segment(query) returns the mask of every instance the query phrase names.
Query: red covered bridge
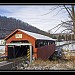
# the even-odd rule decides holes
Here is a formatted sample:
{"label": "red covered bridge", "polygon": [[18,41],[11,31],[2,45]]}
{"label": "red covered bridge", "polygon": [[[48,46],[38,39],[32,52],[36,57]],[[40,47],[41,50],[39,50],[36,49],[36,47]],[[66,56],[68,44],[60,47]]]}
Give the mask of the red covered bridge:
{"label": "red covered bridge", "polygon": [[32,48],[32,54],[31,52],[32,56],[33,57],[37,59],[37,58],[46,59],[47,59],[54,53],[56,45],[55,47],[55,40],[47,36],[35,33],[26,31],[25,30],[17,29],[14,31],[9,35],[5,38],[6,42],[6,47],[5,54],[7,57],[7,59],[11,59],[15,57],[15,58],[23,56],[27,56],[29,54],[27,54],[29,49],[29,45],[25,45],[27,44],[31,44]]}

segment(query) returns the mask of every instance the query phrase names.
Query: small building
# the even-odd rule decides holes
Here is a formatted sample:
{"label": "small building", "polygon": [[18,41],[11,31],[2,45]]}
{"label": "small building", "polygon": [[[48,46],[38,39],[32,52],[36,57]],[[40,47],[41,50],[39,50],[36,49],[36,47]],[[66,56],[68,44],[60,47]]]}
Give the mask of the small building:
{"label": "small building", "polygon": [[28,51],[30,48],[29,47],[31,44],[32,48],[32,52],[31,50],[32,57],[37,58],[35,59],[39,58],[43,59],[47,59],[54,53],[56,45],[55,47],[55,40],[47,36],[35,33],[23,30],[19,29],[17,29],[14,31],[9,35],[5,38],[6,43],[5,54],[7,57],[7,59],[18,58],[16,57],[27,56],[28,55]]}

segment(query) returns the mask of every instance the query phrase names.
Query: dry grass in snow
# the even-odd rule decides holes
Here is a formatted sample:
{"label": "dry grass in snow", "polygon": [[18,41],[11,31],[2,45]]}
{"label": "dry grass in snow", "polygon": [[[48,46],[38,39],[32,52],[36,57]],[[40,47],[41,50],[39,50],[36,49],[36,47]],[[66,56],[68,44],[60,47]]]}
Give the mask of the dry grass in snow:
{"label": "dry grass in snow", "polygon": [[32,64],[27,65],[23,63],[24,66],[20,67],[22,66],[18,66],[18,70],[75,70],[75,60],[56,60],[54,61],[50,60],[52,61],[48,60],[36,60],[31,63]]}

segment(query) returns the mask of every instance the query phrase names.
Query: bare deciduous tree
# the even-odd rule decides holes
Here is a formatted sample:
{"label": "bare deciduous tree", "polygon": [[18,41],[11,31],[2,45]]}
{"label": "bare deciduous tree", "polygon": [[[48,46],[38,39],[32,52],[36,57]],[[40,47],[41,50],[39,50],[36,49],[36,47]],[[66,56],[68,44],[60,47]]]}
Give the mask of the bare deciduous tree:
{"label": "bare deciduous tree", "polygon": [[[58,27],[59,28],[53,33],[55,33],[62,25],[62,27],[66,28],[60,32],[67,31],[67,30],[70,31],[72,34],[72,31],[75,35],[75,14],[74,5],[58,5],[52,8],[53,10],[50,9],[51,11],[43,15],[43,16],[48,14],[59,8],[61,9],[56,13],[56,15],[60,12],[62,11],[60,10],[66,10],[66,12],[67,12],[70,19],[70,21],[66,21],[64,22],[65,21],[60,22],[62,23],[49,30],[50,31]],[[60,27],[59,27],[57,26],[61,26]]]}

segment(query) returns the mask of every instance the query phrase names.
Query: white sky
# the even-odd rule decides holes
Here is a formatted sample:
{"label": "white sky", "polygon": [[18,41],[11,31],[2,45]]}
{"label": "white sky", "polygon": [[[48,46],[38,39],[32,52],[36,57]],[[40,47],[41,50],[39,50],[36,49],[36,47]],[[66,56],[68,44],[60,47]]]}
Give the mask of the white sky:
{"label": "white sky", "polygon": [[[66,10],[60,10],[60,8],[56,9],[52,12],[46,15],[42,15],[45,14],[51,11],[50,9],[58,6],[56,5],[0,5],[0,15],[2,16],[13,17],[17,19],[21,20],[28,23],[29,24],[36,27],[40,29],[48,32],[48,30],[52,28],[61,23],[61,21],[66,21],[70,18],[68,18],[68,13],[66,13]],[[56,32],[58,33],[62,30],[60,29]],[[58,13],[59,9],[61,12]]]}

